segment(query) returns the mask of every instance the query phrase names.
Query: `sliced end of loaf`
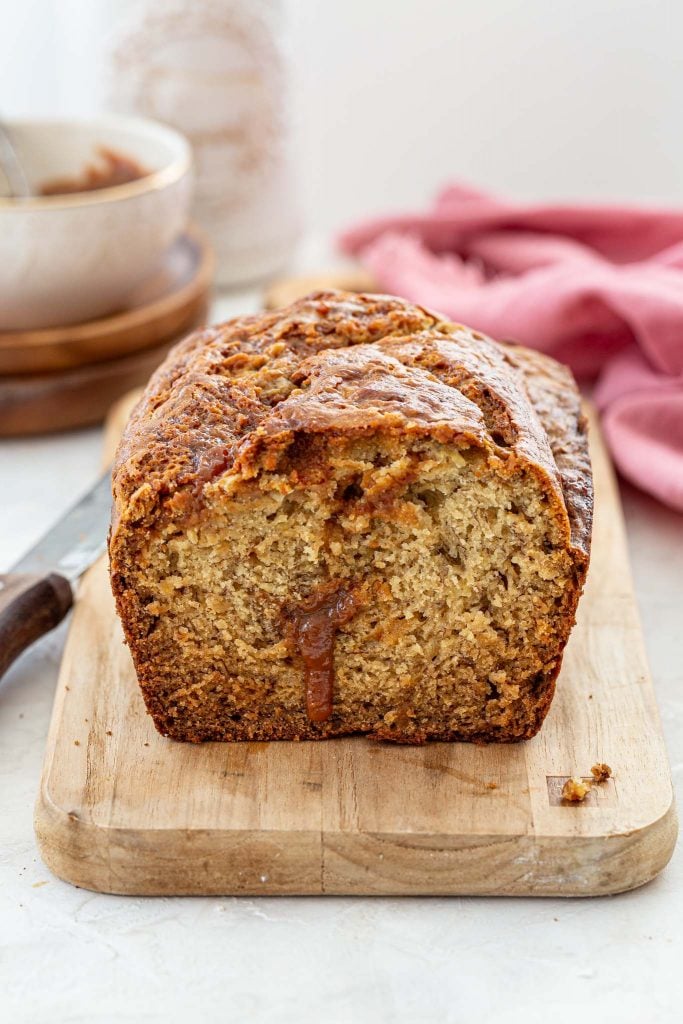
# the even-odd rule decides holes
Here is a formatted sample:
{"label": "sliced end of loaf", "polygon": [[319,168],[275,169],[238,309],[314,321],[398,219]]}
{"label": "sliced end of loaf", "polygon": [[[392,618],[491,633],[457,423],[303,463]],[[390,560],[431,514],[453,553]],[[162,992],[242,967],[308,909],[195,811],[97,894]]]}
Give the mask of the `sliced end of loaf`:
{"label": "sliced end of loaf", "polygon": [[373,429],[353,435],[293,434],[288,444],[266,447],[248,474],[236,468],[205,487],[202,511],[185,522],[176,518],[133,540],[121,529],[112,550],[113,580],[146,702],[161,733],[183,740],[309,738],[361,732],[406,743],[429,739],[516,740],[534,735],[547,712],[581,586],[584,562],[567,542],[567,519],[554,506],[555,495],[546,478],[531,467],[496,456],[464,439],[443,443],[426,433],[408,435]]}

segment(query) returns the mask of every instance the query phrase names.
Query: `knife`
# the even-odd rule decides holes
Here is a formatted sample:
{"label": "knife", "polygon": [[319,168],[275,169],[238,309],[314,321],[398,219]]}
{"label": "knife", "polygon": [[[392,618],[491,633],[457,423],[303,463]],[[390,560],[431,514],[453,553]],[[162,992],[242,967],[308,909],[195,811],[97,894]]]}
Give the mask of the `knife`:
{"label": "knife", "polygon": [[73,604],[74,589],[81,575],[105,550],[111,507],[111,478],[108,470],[97,482],[7,574],[0,574],[0,677],[25,649],[60,623]]}

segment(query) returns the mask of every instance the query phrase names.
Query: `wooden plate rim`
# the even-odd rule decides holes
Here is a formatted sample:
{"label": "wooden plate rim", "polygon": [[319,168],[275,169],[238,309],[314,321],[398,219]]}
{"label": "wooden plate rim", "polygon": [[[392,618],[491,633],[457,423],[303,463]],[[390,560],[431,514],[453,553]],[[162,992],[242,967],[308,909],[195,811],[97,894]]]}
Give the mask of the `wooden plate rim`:
{"label": "wooden plate rim", "polygon": [[23,331],[0,332],[0,354],[21,349],[35,349],[43,346],[63,344],[67,345],[127,331],[149,321],[156,321],[188,304],[209,287],[213,274],[214,256],[202,232],[194,225],[190,225],[181,237],[192,242],[199,254],[195,272],[190,280],[180,288],[149,303],[106,317],[74,325]]}

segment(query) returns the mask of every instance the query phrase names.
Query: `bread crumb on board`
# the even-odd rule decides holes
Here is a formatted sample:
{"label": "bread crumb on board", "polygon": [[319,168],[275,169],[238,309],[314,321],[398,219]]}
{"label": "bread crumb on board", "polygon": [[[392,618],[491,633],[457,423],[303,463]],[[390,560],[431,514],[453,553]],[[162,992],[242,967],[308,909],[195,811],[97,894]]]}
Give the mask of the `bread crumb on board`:
{"label": "bread crumb on board", "polygon": [[596,762],[591,768],[591,772],[592,778],[583,778],[576,776],[570,777],[565,783],[562,790],[562,800],[569,803],[578,803],[584,800],[594,785],[598,785],[608,780],[612,775],[612,770],[608,764],[600,762]]}
{"label": "bread crumb on board", "polygon": [[484,784],[485,788],[490,790],[494,790],[498,788],[498,784],[494,781],[486,781]]}
{"label": "bread crumb on board", "polygon": [[605,763],[596,763],[591,768],[591,772],[594,779],[597,783],[604,782],[612,776],[612,771],[609,765]]}
{"label": "bread crumb on board", "polygon": [[590,791],[591,783],[577,776],[568,778],[562,789],[562,799],[567,802],[574,803],[582,802]]}

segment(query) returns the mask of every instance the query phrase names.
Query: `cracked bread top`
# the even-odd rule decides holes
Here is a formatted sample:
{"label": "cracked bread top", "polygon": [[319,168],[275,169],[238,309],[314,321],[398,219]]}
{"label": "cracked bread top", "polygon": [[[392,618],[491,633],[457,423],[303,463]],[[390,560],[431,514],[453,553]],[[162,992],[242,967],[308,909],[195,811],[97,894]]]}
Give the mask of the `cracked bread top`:
{"label": "cracked bread top", "polygon": [[281,310],[238,318],[193,334],[174,349],[152,377],[127,426],[117,454],[113,474],[115,531],[119,523],[149,525],[159,515],[181,519],[201,509],[205,487],[228,471],[248,477],[259,470],[266,452],[286,447],[297,435],[314,433],[340,436],[380,430],[398,434],[421,434],[477,446],[499,461],[503,473],[529,469],[543,480],[556,515],[565,520],[567,541],[581,563],[588,558],[592,512],[592,489],[585,423],[571,372],[548,357],[517,346],[500,344],[427,310],[394,297],[322,291],[310,295]]}

